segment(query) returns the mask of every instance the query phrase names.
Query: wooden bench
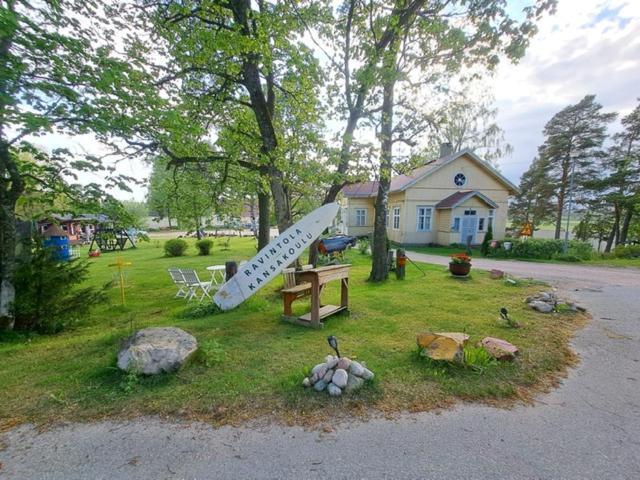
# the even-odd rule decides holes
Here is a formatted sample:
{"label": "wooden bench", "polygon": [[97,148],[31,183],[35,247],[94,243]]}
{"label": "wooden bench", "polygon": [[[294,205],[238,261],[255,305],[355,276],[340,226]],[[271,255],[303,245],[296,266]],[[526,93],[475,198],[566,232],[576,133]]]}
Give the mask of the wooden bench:
{"label": "wooden bench", "polygon": [[311,283],[302,283],[302,284],[287,288],[281,290],[283,298],[284,304],[284,316],[292,316],[292,304],[295,300],[306,297],[311,295],[311,290],[312,286]]}

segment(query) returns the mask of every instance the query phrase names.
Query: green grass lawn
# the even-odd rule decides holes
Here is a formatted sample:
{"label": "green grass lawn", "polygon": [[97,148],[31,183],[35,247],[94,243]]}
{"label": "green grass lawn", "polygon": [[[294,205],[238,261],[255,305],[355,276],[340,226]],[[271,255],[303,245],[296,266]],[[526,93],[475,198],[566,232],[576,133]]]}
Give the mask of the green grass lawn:
{"label": "green grass lawn", "polygon": [[[274,281],[233,312],[199,315],[203,310],[174,297],[175,289],[166,271],[168,267],[194,267],[206,278],[205,266],[249,258],[256,252],[254,240],[233,238],[230,251],[222,251],[217,242],[210,257],[198,257],[193,245],[185,258],[164,258],[161,243],[155,240],[120,255],[133,264],[127,271],[126,307],[120,307],[118,289],[110,290],[111,304],[95,308],[93,315],[75,328],[53,336],[13,336],[0,343],[0,426],[27,421],[39,423],[154,414],[198,418],[220,424],[266,416],[293,423],[314,423],[336,413],[335,406],[346,415],[421,410],[447,405],[457,400],[500,402],[526,398],[532,391],[548,387],[574,358],[568,347],[568,339],[583,317],[536,314],[526,308],[522,299],[541,286],[509,286],[476,269],[467,280],[453,279],[443,267],[424,265],[425,276],[409,264],[404,282],[392,278],[383,285],[368,284],[369,258],[353,250],[346,255],[353,265],[350,281],[350,313],[328,318],[324,330],[315,330],[281,322],[282,303],[278,292],[282,280]],[[151,326],[177,326],[196,336],[202,348],[191,363],[175,374],[141,378],[120,372],[114,365],[120,342],[134,330]],[[483,371],[430,363],[419,357],[415,343],[416,333],[424,331],[466,331],[474,344],[486,335],[501,337],[521,347],[520,361],[488,367]],[[320,362],[330,351],[325,338],[332,333],[338,337],[342,354],[365,362],[377,374],[373,382],[353,396],[334,398],[301,387],[304,369]],[[114,278],[114,269],[107,266],[120,254],[111,253],[91,260],[92,282],[99,285]],[[497,322],[498,308],[506,305],[523,328],[510,329]],[[338,284],[328,287],[323,300],[334,303],[339,297]],[[306,312],[307,301],[298,301],[295,312]]]}

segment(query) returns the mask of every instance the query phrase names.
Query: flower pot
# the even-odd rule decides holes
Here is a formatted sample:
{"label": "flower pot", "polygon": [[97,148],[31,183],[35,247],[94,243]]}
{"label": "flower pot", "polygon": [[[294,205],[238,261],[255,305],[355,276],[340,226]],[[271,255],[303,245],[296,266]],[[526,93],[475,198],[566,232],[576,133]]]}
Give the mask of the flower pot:
{"label": "flower pot", "polygon": [[449,269],[452,275],[457,276],[465,276],[469,274],[470,273],[471,265],[470,263],[450,263],[449,265]]}

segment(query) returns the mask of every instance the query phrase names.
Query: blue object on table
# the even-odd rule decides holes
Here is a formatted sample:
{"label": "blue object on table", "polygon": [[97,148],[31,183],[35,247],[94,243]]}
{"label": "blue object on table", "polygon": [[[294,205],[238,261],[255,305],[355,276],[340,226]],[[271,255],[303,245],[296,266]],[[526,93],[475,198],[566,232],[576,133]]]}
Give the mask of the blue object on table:
{"label": "blue object on table", "polygon": [[341,235],[322,239],[317,247],[321,254],[325,255],[338,252],[342,252],[349,246],[356,246],[357,238],[353,236]]}

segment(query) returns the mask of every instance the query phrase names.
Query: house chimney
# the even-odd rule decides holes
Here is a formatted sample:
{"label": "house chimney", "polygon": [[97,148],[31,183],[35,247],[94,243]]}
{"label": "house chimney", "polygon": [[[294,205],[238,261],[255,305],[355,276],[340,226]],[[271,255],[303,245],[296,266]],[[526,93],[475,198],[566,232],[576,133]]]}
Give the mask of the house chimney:
{"label": "house chimney", "polygon": [[444,142],[440,144],[440,158],[442,158],[449,155],[453,153],[453,148],[451,143],[447,142]]}

